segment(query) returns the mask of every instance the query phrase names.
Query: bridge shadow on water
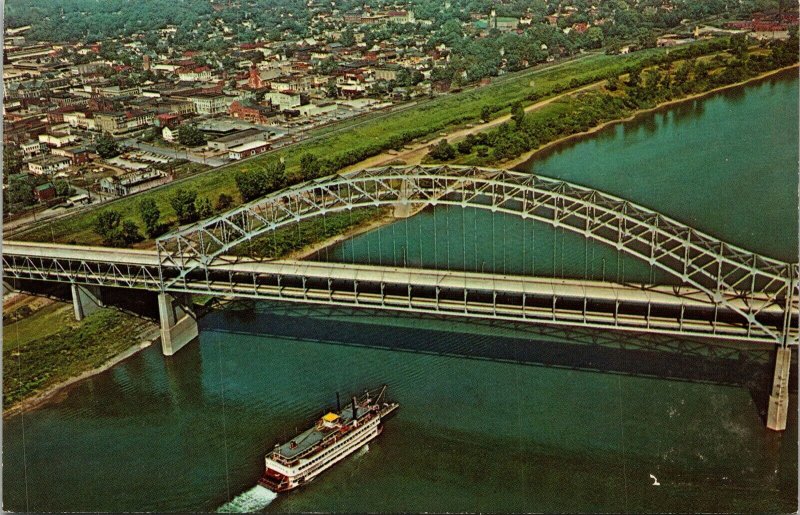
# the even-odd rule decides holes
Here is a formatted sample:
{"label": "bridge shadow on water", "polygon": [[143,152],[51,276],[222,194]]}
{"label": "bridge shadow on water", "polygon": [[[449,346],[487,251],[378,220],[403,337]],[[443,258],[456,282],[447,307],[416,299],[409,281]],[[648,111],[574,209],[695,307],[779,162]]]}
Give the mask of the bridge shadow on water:
{"label": "bridge shadow on water", "polygon": [[[566,328],[485,320],[454,320],[428,315],[389,313],[333,307],[313,307],[236,301],[224,310],[211,313],[201,321],[203,330],[274,337],[283,339],[463,358],[670,380],[722,385],[747,388],[762,417],[766,414],[775,356],[774,348],[751,344],[699,341],[656,335],[635,334],[617,331]],[[797,390],[797,374],[792,374],[790,389]]]}

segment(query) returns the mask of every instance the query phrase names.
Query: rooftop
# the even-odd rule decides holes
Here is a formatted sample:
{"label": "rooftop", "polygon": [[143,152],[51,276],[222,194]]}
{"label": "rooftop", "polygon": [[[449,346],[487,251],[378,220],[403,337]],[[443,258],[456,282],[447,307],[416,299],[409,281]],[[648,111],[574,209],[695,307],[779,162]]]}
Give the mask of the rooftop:
{"label": "rooftop", "polygon": [[249,129],[241,130],[228,135],[223,136],[216,139],[213,141],[224,143],[231,141],[234,141],[243,137],[247,137],[259,135],[263,134],[262,130],[254,128]]}
{"label": "rooftop", "polygon": [[243,152],[257,148],[267,145],[267,142],[263,140],[258,140],[246,143],[230,148],[229,151],[234,152]]}

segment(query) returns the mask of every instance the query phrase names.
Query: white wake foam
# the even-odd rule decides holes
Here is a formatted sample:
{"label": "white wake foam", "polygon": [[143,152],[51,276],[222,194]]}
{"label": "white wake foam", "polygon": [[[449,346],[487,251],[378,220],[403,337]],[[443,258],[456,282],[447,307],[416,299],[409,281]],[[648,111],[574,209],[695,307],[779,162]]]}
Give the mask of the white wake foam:
{"label": "white wake foam", "polygon": [[272,502],[278,495],[263,486],[257,485],[256,486],[242,493],[232,500],[217,509],[217,513],[246,513],[260,511]]}

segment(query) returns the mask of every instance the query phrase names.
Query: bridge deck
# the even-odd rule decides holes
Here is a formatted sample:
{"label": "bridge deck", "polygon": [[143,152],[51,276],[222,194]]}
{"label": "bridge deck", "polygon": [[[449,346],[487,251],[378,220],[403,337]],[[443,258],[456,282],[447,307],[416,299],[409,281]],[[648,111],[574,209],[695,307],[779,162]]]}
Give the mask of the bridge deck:
{"label": "bridge deck", "polygon": [[[270,275],[378,283],[407,284],[416,287],[481,290],[523,295],[556,295],[560,297],[583,298],[610,301],[649,303],[658,305],[708,307],[710,302],[706,294],[693,288],[684,286],[645,285],[631,283],[624,284],[589,280],[490,274],[472,272],[380,266],[363,264],[290,260],[256,261],[233,257],[220,257],[218,263],[208,267],[212,271],[224,273]],[[21,242],[4,242],[3,254],[102,263],[156,267],[160,264],[156,250],[124,249],[83,246],[74,248],[56,244]],[[769,298],[756,296],[752,299],[738,299],[738,304],[744,309],[749,301],[759,306]],[[781,306],[764,307],[768,311],[781,312]]]}

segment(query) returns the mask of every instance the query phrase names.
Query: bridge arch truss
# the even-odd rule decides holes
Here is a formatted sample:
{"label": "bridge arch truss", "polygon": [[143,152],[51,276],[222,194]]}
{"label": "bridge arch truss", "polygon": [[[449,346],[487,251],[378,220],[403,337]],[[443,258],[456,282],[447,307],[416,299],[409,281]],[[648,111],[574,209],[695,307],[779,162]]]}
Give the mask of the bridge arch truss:
{"label": "bridge arch truss", "polygon": [[[417,207],[443,205],[470,207],[510,214],[564,229],[609,246],[645,262],[695,289],[714,307],[737,315],[748,330],[768,335],[778,343],[787,345],[793,317],[798,311],[797,277],[799,265],[779,261],[727,243],[648,208],[602,192],[560,180],[530,174],[490,168],[418,165],[371,168],[322,178],[290,187],[227,212],[163,236],[157,242],[160,266],[180,269],[178,276],[169,279],[169,287],[178,284],[189,276],[226,260],[234,247],[282,227],[318,216],[364,207],[392,206],[409,211]],[[759,313],[777,308],[784,312],[782,328],[759,320]]]}

